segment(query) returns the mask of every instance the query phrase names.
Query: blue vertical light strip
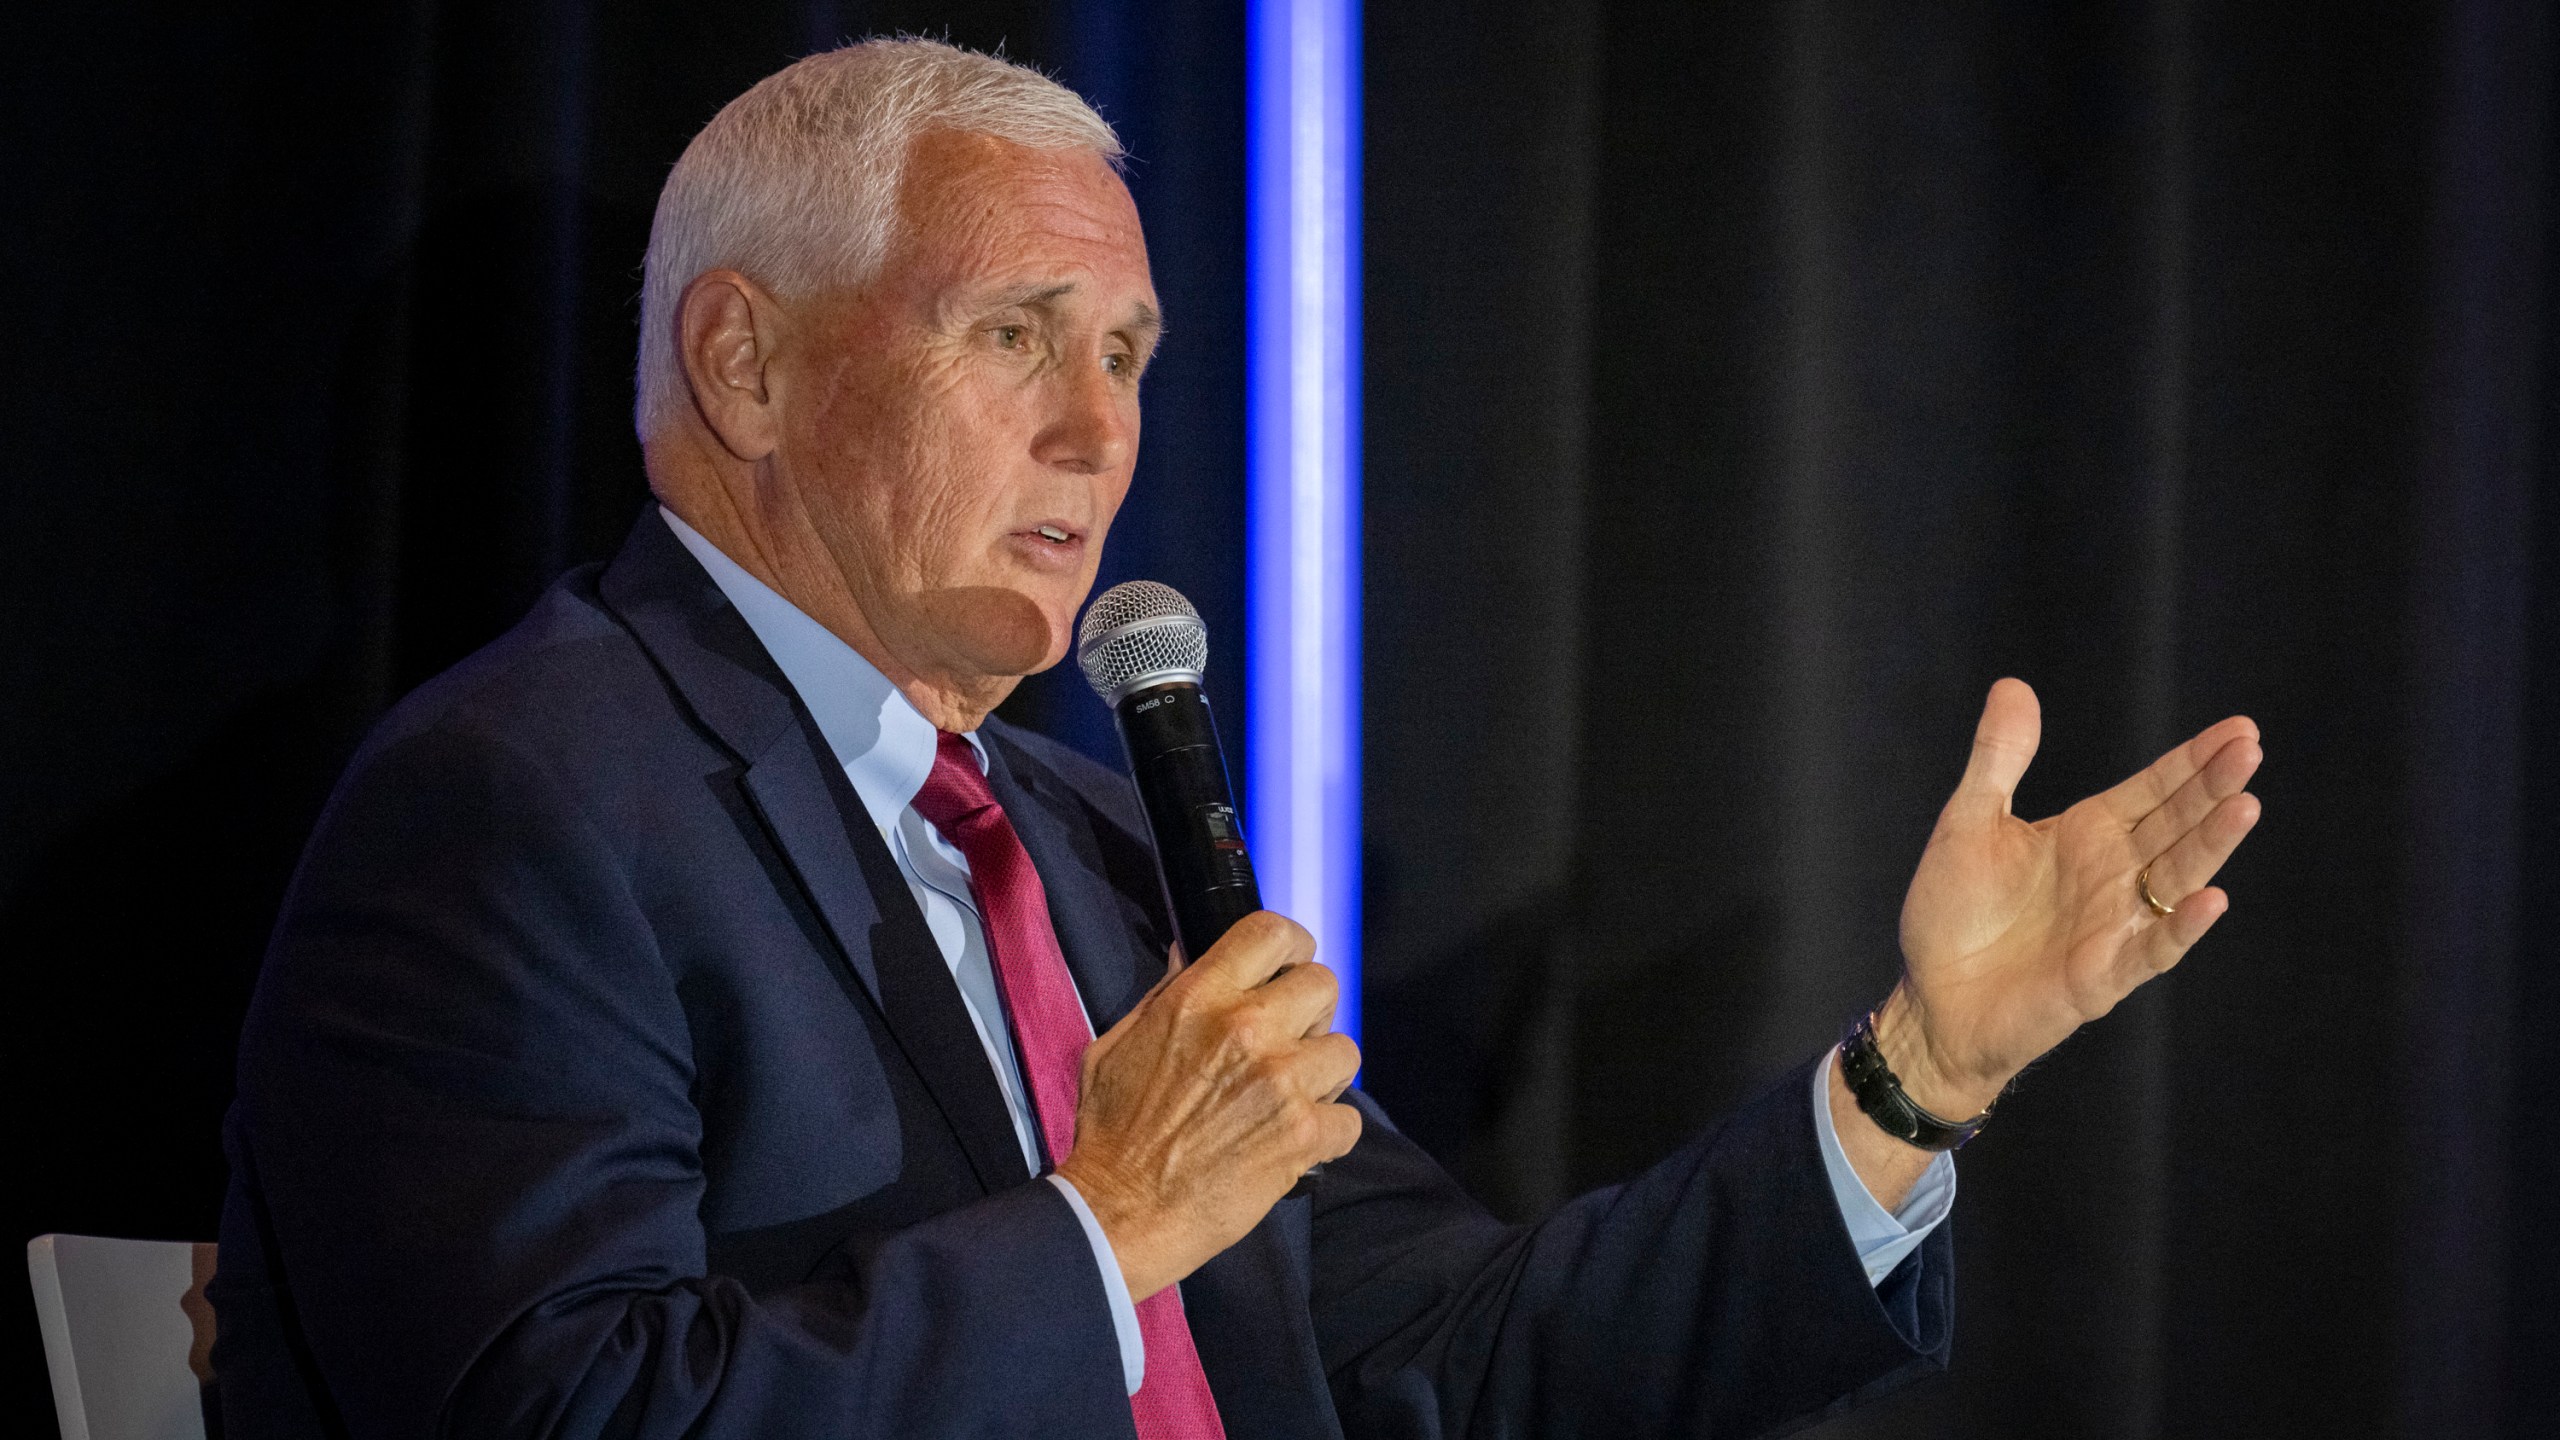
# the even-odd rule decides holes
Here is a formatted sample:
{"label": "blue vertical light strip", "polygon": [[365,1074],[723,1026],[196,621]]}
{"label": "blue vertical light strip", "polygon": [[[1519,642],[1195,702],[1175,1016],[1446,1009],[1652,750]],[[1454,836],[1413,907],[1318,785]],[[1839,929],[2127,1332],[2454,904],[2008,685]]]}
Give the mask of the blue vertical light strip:
{"label": "blue vertical light strip", "polygon": [[1248,823],[1266,905],[1305,924],[1343,983],[1336,1029],[1357,1036],[1360,1012],[1359,539],[1358,357],[1359,8],[1355,0],[1247,0],[1248,571]]}

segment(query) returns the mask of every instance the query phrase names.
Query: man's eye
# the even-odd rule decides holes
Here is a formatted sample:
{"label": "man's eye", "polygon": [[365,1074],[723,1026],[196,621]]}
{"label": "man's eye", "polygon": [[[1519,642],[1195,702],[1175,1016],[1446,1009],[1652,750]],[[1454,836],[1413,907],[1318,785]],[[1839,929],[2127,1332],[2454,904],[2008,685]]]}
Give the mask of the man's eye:
{"label": "man's eye", "polygon": [[1023,326],[1003,326],[996,329],[995,336],[999,345],[1008,350],[1020,348],[1023,338]]}
{"label": "man's eye", "polygon": [[1131,357],[1121,354],[1113,354],[1105,357],[1105,364],[1109,373],[1116,375],[1127,374],[1132,367]]}

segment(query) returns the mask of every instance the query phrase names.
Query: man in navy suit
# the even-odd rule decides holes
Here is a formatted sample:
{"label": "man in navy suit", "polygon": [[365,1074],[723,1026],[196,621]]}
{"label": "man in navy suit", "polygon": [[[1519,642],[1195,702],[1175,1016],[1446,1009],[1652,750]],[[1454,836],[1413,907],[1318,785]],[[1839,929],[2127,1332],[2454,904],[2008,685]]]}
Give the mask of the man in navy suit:
{"label": "man in navy suit", "polygon": [[1135,460],[1139,379],[1159,328],[1143,242],[1107,127],[1071,95],[1028,71],[932,43],[901,40],[812,56],[733,102],[688,149],[662,196],[648,258],[638,416],[657,500],[611,565],[566,576],[512,633],[400,704],[353,761],[294,881],[242,1043],[214,1356],[233,1436],[1745,1435],[1804,1422],[1944,1361],[1950,1328],[1952,1164],[1939,1148],[2028,1061],[2177,959],[2228,905],[2207,882],[2254,821],[2255,727],[2225,720],[2119,787],[2034,826],[2007,813],[2039,730],[2032,693],[2002,681],[1905,903],[1906,976],[1838,1064],[1827,1054],[1645,1174],[1523,1229],[1486,1216],[1354,1089],[1355,1047],[1328,1029],[1334,983],[1298,926],[1261,914],[1188,966],[1173,967],[1145,832],[1124,779],[988,715],[1022,675],[1059,662]]}

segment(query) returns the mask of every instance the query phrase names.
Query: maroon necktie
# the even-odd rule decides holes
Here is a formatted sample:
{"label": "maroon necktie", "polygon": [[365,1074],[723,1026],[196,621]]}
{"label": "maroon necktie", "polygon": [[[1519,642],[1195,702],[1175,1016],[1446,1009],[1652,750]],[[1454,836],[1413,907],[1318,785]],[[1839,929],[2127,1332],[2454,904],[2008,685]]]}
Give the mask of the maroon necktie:
{"label": "maroon necktie", "polygon": [[[1069,1154],[1074,1142],[1081,1055],[1093,1037],[1051,923],[1043,886],[1013,826],[996,800],[966,738],[941,732],[934,766],[912,804],[967,860],[976,905],[1044,1140],[1053,1162]],[[1146,1356],[1142,1388],[1130,1399],[1139,1440],[1223,1440],[1224,1432],[1186,1321],[1178,1288],[1169,1286],[1135,1305]]]}

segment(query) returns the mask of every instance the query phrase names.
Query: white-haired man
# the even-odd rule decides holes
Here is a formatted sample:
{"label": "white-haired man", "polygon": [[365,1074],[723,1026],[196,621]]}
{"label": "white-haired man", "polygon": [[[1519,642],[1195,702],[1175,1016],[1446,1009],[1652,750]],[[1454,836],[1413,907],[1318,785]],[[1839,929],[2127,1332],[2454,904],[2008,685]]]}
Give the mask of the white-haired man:
{"label": "white-haired man", "polygon": [[[1356,1047],[1328,1029],[1335,984],[1298,926],[1261,914],[1177,972],[1126,782],[989,714],[1022,675],[1059,662],[1135,462],[1139,384],[1161,323],[1110,130],[1070,93],[1016,66],[926,42],[900,40],[813,56],[734,101],[693,143],[665,187],[646,265],[638,415],[656,504],[612,565],[566,576],[514,632],[402,703],[351,765],[294,882],[243,1040],[215,1355],[232,1436],[670,1436],[1746,1434],[1803,1420],[1943,1359],[1949,1326],[1948,1147],[2019,1067],[2182,954],[2228,903],[2207,881],[2254,821],[2255,728],[2226,720],[2120,787],[2035,827],[2007,814],[2037,732],[2025,686],[1994,687],[1971,764],[1923,858],[1904,913],[1905,982],[1850,1040],[1643,1176],[1522,1229],[1486,1217],[1354,1090]],[[1283,1197],[1320,1160],[1311,1196]]]}

